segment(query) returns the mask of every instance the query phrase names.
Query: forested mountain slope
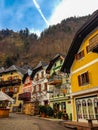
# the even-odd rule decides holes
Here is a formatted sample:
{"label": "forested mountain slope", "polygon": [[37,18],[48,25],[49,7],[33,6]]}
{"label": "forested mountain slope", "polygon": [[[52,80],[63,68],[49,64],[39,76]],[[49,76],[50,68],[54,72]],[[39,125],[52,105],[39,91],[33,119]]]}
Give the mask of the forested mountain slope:
{"label": "forested mountain slope", "polygon": [[86,16],[82,17],[72,17],[62,21],[62,22],[56,25],[51,26],[47,29],[45,29],[42,33],[41,31],[41,35],[39,38],[36,34],[32,33],[33,34],[29,33],[28,27],[23,30],[19,30],[19,32],[15,32],[12,30],[6,29],[2,29],[0,32],[0,67],[3,66],[9,66],[13,64],[15,64],[19,66],[23,66],[24,64],[28,64],[33,67],[41,60],[46,62],[47,63],[48,63],[50,59],[56,55],[58,53],[60,53],[64,55],[65,56],[69,48],[74,36],[76,32],[86,21],[91,16]]}

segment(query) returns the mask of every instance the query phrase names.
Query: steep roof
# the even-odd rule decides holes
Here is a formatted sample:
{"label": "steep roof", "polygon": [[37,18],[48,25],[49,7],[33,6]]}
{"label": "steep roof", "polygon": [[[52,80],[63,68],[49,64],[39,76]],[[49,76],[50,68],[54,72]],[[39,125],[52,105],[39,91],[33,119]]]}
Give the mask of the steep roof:
{"label": "steep roof", "polygon": [[42,68],[46,66],[46,63],[41,61],[36,65],[35,69],[34,67],[31,75],[31,79],[33,79],[36,73],[42,69],[44,69]]}
{"label": "steep roof", "polygon": [[23,84],[24,83],[26,78],[29,76],[28,73],[28,72],[24,74],[22,80]]}
{"label": "steep roof", "polygon": [[31,79],[32,69],[28,69],[28,71],[23,75],[22,82],[24,83],[27,77],[29,76]]}
{"label": "steep roof", "polygon": [[61,71],[69,73],[70,71],[70,69],[75,57],[75,55],[78,51],[82,43],[82,42],[87,35],[93,30],[97,27],[98,27],[98,10],[96,10],[92,15],[89,20],[87,20],[85,24],[78,30],[74,38],[67,54],[65,58],[64,63],[61,69]]}
{"label": "steep roof", "polygon": [[60,54],[56,54],[55,57],[53,57],[52,61],[51,59],[48,66],[47,67],[46,71],[48,74],[54,64],[62,55]]}
{"label": "steep roof", "polygon": [[15,65],[14,65],[10,66],[11,67],[4,69],[6,68],[1,67],[3,68],[0,68],[0,73],[6,73],[10,72],[17,71],[21,72],[21,74],[25,74],[27,70],[19,67]]}

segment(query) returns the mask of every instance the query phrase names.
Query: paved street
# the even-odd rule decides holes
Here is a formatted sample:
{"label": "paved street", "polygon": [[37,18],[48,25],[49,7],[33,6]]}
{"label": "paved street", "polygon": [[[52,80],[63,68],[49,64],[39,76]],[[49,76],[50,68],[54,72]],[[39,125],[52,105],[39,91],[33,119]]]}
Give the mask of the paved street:
{"label": "paved street", "polygon": [[13,114],[11,113],[9,117],[10,118],[0,118],[0,130],[65,130],[64,125],[63,127],[63,122],[59,120],[50,120],[44,119],[37,117],[25,115],[19,114]]}

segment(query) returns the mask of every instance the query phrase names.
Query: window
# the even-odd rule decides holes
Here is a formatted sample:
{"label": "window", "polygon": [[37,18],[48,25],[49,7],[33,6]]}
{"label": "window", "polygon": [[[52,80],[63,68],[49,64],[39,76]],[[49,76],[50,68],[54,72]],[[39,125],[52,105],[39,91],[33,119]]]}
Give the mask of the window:
{"label": "window", "polygon": [[75,58],[76,56],[76,60],[79,60],[84,57],[84,50],[81,51],[77,54],[76,54]]}
{"label": "window", "polygon": [[81,103],[78,99],[78,101],[76,101],[76,103],[77,115],[78,119],[81,119],[82,117],[82,113],[81,106],[82,108]]}
{"label": "window", "polygon": [[44,90],[47,91],[47,83],[44,83]]}
{"label": "window", "polygon": [[19,79],[19,77],[18,76],[14,76],[13,79]]}
{"label": "window", "polygon": [[93,119],[94,117],[93,107],[92,100],[90,99],[87,100],[88,106],[88,114],[90,119]]}
{"label": "window", "polygon": [[0,82],[4,81],[4,79],[2,78],[0,78]]}
{"label": "window", "polygon": [[39,74],[37,72],[36,78],[36,82],[39,78]]}
{"label": "window", "polygon": [[96,97],[94,100],[94,104],[95,116],[97,120],[98,118],[98,99]]}
{"label": "window", "polygon": [[85,85],[89,83],[89,79],[88,72],[86,72],[78,76],[78,80],[79,86]]}
{"label": "window", "polygon": [[44,71],[42,71],[41,74],[41,78],[44,78]]}
{"label": "window", "polygon": [[84,119],[87,119],[88,117],[87,112],[87,108],[86,101],[84,100],[82,101],[82,105],[83,115]]}
{"label": "window", "polygon": [[11,75],[9,78],[8,76],[8,80],[11,81],[12,79]]}
{"label": "window", "polygon": [[76,99],[76,107],[77,119],[98,119],[98,98],[94,96],[95,97],[84,97],[80,99]]}
{"label": "window", "polygon": [[90,39],[89,40],[89,49],[94,52],[98,52],[98,33]]}
{"label": "window", "polygon": [[16,102],[16,97],[13,97],[14,101],[13,103],[15,104]]}
{"label": "window", "polygon": [[39,85],[37,85],[36,88],[36,92],[40,91],[39,90]]}
{"label": "window", "polygon": [[39,84],[39,92],[41,92],[41,84]]}
{"label": "window", "polygon": [[89,41],[90,47],[94,47],[97,46],[98,42],[98,32],[96,35],[92,37]]}
{"label": "window", "polygon": [[17,93],[19,88],[17,87],[14,88],[14,93]]}

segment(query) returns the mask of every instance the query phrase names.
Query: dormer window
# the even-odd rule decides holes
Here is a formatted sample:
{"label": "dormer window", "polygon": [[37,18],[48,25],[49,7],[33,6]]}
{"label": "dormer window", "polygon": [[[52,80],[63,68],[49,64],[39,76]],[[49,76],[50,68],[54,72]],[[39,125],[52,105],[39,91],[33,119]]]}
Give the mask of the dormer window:
{"label": "dormer window", "polygon": [[76,56],[76,60],[79,60],[83,58],[84,56],[84,50],[81,51],[77,54],[76,54],[75,58]]}

